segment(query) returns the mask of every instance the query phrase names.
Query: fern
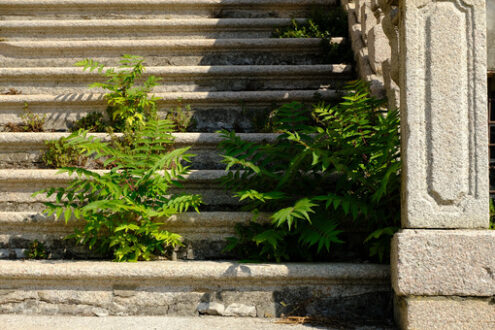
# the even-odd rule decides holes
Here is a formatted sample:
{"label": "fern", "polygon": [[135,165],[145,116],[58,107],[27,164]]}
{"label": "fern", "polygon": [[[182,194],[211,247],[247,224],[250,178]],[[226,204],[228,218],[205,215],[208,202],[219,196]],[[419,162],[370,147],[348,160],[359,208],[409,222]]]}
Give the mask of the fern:
{"label": "fern", "polygon": [[77,62],[75,65],[83,68],[83,70],[96,71],[108,79],[104,82],[92,83],[89,87],[96,88],[101,88],[108,91],[105,95],[108,105],[107,112],[110,118],[110,125],[114,130],[119,131],[133,130],[138,126],[151,119],[156,119],[156,101],[159,99],[150,95],[154,86],[158,85],[159,79],[154,76],[150,76],[140,85],[135,84],[141,80],[145,70],[143,57],[128,55],[123,55],[118,69],[112,68],[106,69],[105,65],[96,61],[91,59],[87,59]]}
{"label": "fern", "polygon": [[329,259],[332,245],[343,243],[340,237],[344,231],[358,231],[368,233],[362,238],[369,248],[370,255],[382,260],[386,256],[391,235],[398,226],[399,216],[399,176],[400,166],[399,157],[398,112],[394,111],[386,113],[381,110],[384,101],[371,97],[366,84],[356,81],[347,85],[348,92],[339,104],[333,105],[318,102],[310,112],[301,104],[296,102],[284,105],[274,113],[273,124],[280,134],[275,143],[261,145],[243,141],[233,133],[222,131],[223,141],[220,145],[227,172],[221,181],[227,189],[235,192],[235,196],[246,203],[245,209],[255,212],[272,211],[271,226],[251,223],[251,230],[239,229],[240,235],[248,235],[230,241],[229,249],[235,250],[237,246],[245,245],[250,258],[265,260],[298,260]]}
{"label": "fern", "polygon": [[66,173],[74,177],[68,187],[47,189],[37,192],[56,197],[54,203],[46,203],[46,214],[64,218],[67,223],[73,218],[85,220],[85,227],[69,237],[105,256],[112,253],[115,261],[127,261],[148,260],[165,253],[166,249],[182,245],[180,236],[162,229],[167,218],[176,213],[186,212],[191,209],[198,211],[201,200],[200,195],[172,195],[168,192],[171,187],[178,185],[188,171],[188,167],[183,165],[194,155],[188,153],[188,148],[180,148],[167,152],[167,147],[173,144],[174,140],[171,134],[173,123],[166,120],[148,121],[134,132],[133,142],[125,152],[113,146],[111,141],[103,141],[93,136],[88,135],[88,131],[80,131],[71,134],[66,143],[70,146],[76,146],[86,155],[115,165],[112,169],[101,174],[87,169],[71,167],[62,168],[59,172]]}

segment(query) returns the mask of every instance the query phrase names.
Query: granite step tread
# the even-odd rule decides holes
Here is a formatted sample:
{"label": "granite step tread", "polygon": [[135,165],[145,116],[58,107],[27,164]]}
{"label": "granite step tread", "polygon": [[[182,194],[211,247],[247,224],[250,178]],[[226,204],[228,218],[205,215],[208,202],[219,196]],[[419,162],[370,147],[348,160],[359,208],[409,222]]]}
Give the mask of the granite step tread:
{"label": "granite step tread", "polygon": [[[143,76],[155,75],[163,79],[177,79],[188,78],[199,76],[218,76],[222,77],[235,75],[235,77],[244,76],[271,76],[276,75],[285,76],[298,75],[296,76],[315,75],[331,75],[348,73],[352,71],[352,65],[346,64],[322,64],[318,65],[238,65],[210,66],[206,65],[202,66],[147,66]],[[83,71],[82,68],[70,67],[5,67],[0,69],[0,79],[5,80],[36,77],[36,80],[41,79],[66,78],[93,79],[100,77],[102,75],[96,71]],[[113,66],[106,69],[118,69]]]}
{"label": "granite step tread", "polygon": [[[281,319],[261,319],[256,318],[248,319],[241,317],[227,317],[211,316],[191,317],[143,316],[115,316],[111,317],[81,316],[43,316],[21,315],[0,315],[0,322],[4,330],[46,330],[63,329],[84,330],[89,329],[114,330],[161,329],[165,327],[170,330],[181,330],[185,329],[196,330],[222,329],[241,330],[246,330],[250,329],[255,330],[294,330],[315,329],[313,325],[307,324],[284,324],[285,320]],[[380,327],[366,327],[367,330],[384,329]],[[336,325],[336,327],[327,329],[333,330],[342,329]]]}
{"label": "granite step tread", "polygon": [[[338,88],[353,77],[353,65],[339,64],[327,65],[235,65],[203,66],[176,66],[146,67],[144,78],[151,75],[161,78],[154,90],[155,93],[177,92],[192,92],[249,91],[278,90],[282,89],[305,90],[311,90],[323,88]],[[0,94],[7,93],[12,90],[20,94],[38,94],[42,93],[55,94],[86,93],[103,93],[104,89],[88,89],[89,84],[96,82],[104,82],[106,78],[97,72],[84,71],[80,68],[72,67],[32,67],[22,68],[0,68]]]}
{"label": "granite step tread", "polygon": [[[114,40],[48,40],[38,41],[34,40],[24,41],[13,41],[5,40],[0,42],[0,51],[4,54],[8,54],[12,52],[19,54],[35,50],[39,52],[61,52],[66,53],[86,51],[98,51],[103,52],[109,50],[121,50],[131,49],[135,52],[139,50],[169,50],[193,52],[193,51],[206,49],[212,51],[229,51],[242,49],[244,51],[257,51],[261,50],[268,51],[274,50],[295,51],[305,49],[305,52],[313,51],[321,46],[321,39],[317,38],[297,38],[293,39],[261,38],[255,38],[251,39],[192,39],[172,40],[166,39],[158,40],[154,39],[144,40],[124,40],[120,39]],[[339,43],[343,42],[344,38],[339,37],[331,39],[331,43]]]}
{"label": "granite step tread", "polygon": [[384,319],[390,315],[387,309],[391,295],[389,284],[389,267],[384,265],[366,264],[321,263],[247,264],[225,261],[162,261],[131,263],[118,263],[102,261],[36,261],[0,260],[0,313],[11,313],[83,315],[170,315],[195,316],[214,313],[221,315],[260,317],[279,317],[283,314],[287,315],[297,309],[312,311],[312,315],[354,320],[371,318]]}
{"label": "granite step tread", "polygon": [[[151,38],[156,39],[165,38],[198,38],[202,39],[271,37],[272,33],[278,28],[289,26],[293,20],[289,18],[184,18],[159,19],[143,17],[131,19],[110,19],[104,18],[96,20],[79,19],[65,20],[36,19],[30,20],[8,20],[0,21],[0,30],[4,39],[8,40],[47,39],[58,40],[56,39],[69,40],[113,39],[122,38],[131,39],[142,38],[146,39]],[[298,17],[295,21],[301,24],[308,20]]]}
{"label": "granite step tread", "polygon": [[[190,129],[196,132],[215,132],[221,129],[234,130],[238,132],[247,133],[259,132],[263,120],[263,126],[269,113],[282,104],[294,101],[313,103],[322,100],[334,100],[342,95],[341,91],[330,89],[315,89],[313,90],[285,90],[263,91],[182,92],[153,93],[158,99],[157,104],[158,114],[162,117],[180,107],[192,116],[194,124]],[[65,93],[63,94],[0,95],[0,125],[5,125],[9,123],[21,123],[21,117],[27,104],[29,111],[45,116],[45,129],[49,130],[64,131],[71,127],[72,123],[91,112],[105,112],[107,104],[103,93]],[[190,105],[190,110],[185,107]]]}

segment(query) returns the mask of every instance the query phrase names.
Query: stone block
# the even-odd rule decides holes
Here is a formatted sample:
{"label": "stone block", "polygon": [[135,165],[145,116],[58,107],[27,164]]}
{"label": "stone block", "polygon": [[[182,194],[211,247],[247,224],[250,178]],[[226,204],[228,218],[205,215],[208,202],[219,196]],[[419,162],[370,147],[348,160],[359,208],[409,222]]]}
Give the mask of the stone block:
{"label": "stone block", "polygon": [[385,87],[388,104],[388,108],[391,110],[400,109],[400,88],[392,78],[391,67],[391,59],[382,62],[382,73],[384,80]]}
{"label": "stone block", "polygon": [[407,298],[399,298],[396,308],[400,315],[397,320],[402,329],[457,329],[461,330],[482,329],[495,329],[495,305],[492,298],[454,297],[409,297]]}
{"label": "stone block", "polygon": [[403,179],[402,183],[402,225],[406,228],[487,228],[489,224],[488,131],[487,125],[486,44],[486,16],[484,0],[455,1],[407,0],[400,2],[401,22],[401,108],[402,142]]}
{"label": "stone block", "polygon": [[366,77],[366,81],[369,82],[370,86],[370,91],[372,95],[378,98],[383,98],[386,96],[386,92],[384,86],[384,82],[382,77],[378,75],[370,75]]}
{"label": "stone block", "polygon": [[381,24],[375,26],[369,31],[368,38],[368,52],[369,60],[371,67],[375,73],[380,74],[382,73],[382,62],[391,59],[391,51],[388,39],[383,30]]}
{"label": "stone block", "polygon": [[393,22],[392,11],[388,11],[385,15],[381,22],[381,26],[383,31],[387,37],[389,44],[391,54],[390,61],[390,76],[393,81],[398,85],[400,81],[399,79],[400,65],[399,58],[400,60],[399,51],[399,33],[398,28]]}
{"label": "stone block", "polygon": [[361,23],[361,7],[364,6],[367,0],[355,0],[355,8],[354,6],[355,15],[357,23]]}
{"label": "stone block", "polygon": [[485,230],[464,230],[460,231],[442,230],[403,230],[395,235],[392,242],[391,264],[392,283],[395,293],[400,296],[479,296],[486,297],[495,295],[495,231]]}
{"label": "stone block", "polygon": [[200,303],[197,308],[197,310],[200,314],[217,315],[224,315],[225,308],[224,305],[216,302],[210,302],[206,303]]}
{"label": "stone block", "polygon": [[375,16],[374,12],[371,8],[371,4],[368,0],[362,7],[361,5],[361,13],[360,11],[361,19],[361,29],[364,41],[365,40],[366,41],[370,30],[379,23],[379,18]]}
{"label": "stone block", "polygon": [[225,309],[225,311],[223,315],[227,316],[244,317],[256,317],[257,313],[256,312],[256,307],[242,304],[235,303],[230,305]]}
{"label": "stone block", "polygon": [[487,1],[487,29],[488,27],[487,33],[488,41],[487,39],[488,55],[488,69],[495,70],[495,1]]}

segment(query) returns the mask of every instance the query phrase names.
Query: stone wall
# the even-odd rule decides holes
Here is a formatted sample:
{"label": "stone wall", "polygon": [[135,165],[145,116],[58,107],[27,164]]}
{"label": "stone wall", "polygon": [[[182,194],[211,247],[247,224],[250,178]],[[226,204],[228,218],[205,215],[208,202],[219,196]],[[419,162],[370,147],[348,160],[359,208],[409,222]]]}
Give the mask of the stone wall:
{"label": "stone wall", "polygon": [[342,0],[343,4],[349,15],[349,32],[355,57],[358,74],[360,78],[370,83],[373,94],[377,96],[387,96],[389,103],[389,108],[394,109],[399,108],[399,69],[398,0]]}
{"label": "stone wall", "polygon": [[487,23],[488,37],[487,41],[488,51],[488,69],[495,71],[495,1],[491,0],[487,0]]}

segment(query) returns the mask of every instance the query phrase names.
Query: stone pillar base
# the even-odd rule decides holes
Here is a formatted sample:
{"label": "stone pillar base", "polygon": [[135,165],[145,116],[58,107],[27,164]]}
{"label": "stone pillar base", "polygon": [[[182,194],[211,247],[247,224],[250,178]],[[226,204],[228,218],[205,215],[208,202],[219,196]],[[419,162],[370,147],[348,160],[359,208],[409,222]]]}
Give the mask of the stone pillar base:
{"label": "stone pillar base", "polygon": [[495,298],[465,297],[396,297],[396,322],[400,325],[402,329],[464,329],[468,330],[477,329],[495,329]]}
{"label": "stone pillar base", "polygon": [[485,230],[418,230],[406,229],[396,234],[392,242],[392,283],[396,296],[396,318],[402,329],[495,329],[495,231]]}

